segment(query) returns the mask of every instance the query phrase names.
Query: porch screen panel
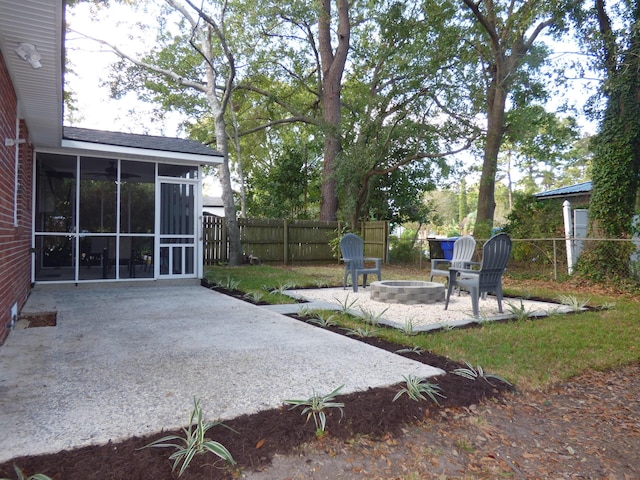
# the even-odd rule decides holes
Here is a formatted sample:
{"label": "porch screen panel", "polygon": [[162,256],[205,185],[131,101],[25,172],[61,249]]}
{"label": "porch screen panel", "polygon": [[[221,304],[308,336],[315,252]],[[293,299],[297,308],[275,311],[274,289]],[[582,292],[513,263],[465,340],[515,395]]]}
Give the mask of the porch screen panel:
{"label": "porch screen panel", "polygon": [[80,157],[80,233],[116,233],[117,208],[117,196],[118,164],[117,160],[105,158]]}
{"label": "porch screen panel", "polygon": [[36,163],[36,180],[37,178],[35,232],[74,232],[76,222],[76,174],[77,164],[75,156],[38,153]]}
{"label": "porch screen panel", "polygon": [[122,161],[120,176],[120,233],[153,233],[155,220],[155,164],[142,162],[128,161]]}
{"label": "porch screen panel", "polygon": [[35,263],[35,281],[63,281],[73,280],[75,275],[74,263],[75,255],[75,238],[71,235],[37,235],[35,239],[35,247],[37,253]]}
{"label": "porch screen panel", "polygon": [[181,184],[163,183],[161,186],[161,213],[160,226],[162,235],[194,235],[195,197],[195,189],[194,185],[188,184]]}

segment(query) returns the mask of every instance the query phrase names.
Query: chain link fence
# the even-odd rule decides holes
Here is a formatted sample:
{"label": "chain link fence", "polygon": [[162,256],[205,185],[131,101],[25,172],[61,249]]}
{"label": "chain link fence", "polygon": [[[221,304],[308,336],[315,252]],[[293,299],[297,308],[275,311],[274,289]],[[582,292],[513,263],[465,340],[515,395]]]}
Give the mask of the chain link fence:
{"label": "chain link fence", "polygon": [[[631,240],[611,239],[575,239],[568,241],[563,238],[512,239],[513,247],[508,267],[508,275],[512,277],[546,280],[562,280],[573,273],[577,259],[584,252],[597,250],[601,258],[616,258],[621,248],[629,252],[629,262],[624,261],[612,266],[621,278],[631,278],[640,281],[640,239]],[[403,239],[395,240],[391,239],[390,243],[389,260],[390,265],[411,265],[420,269],[430,270],[430,258],[443,258],[443,252],[427,240],[419,240],[412,246],[412,241]],[[481,261],[483,240],[477,240],[476,253],[473,260]],[[567,242],[572,244],[573,259],[572,263],[573,267],[569,269],[568,251]]]}

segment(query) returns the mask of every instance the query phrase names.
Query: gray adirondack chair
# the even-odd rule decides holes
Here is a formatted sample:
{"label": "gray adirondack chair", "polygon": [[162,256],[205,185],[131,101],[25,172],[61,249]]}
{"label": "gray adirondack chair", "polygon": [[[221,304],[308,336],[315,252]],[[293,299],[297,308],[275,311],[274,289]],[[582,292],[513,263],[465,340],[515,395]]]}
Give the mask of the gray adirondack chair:
{"label": "gray adirondack chair", "polygon": [[[367,276],[370,274],[377,274],[379,282],[381,279],[381,258],[374,258],[364,257],[364,242],[360,237],[353,233],[349,233],[344,235],[340,241],[340,246],[342,254],[342,259],[345,264],[345,271],[343,285],[345,289],[347,285],[348,278],[350,275],[354,293],[358,291],[358,279],[361,274],[363,277],[363,288],[365,288],[367,283]],[[375,266],[369,267],[365,267],[365,262],[373,262]]]}
{"label": "gray adirondack chair", "polygon": [[450,273],[445,306],[445,311],[448,307],[449,299],[454,288],[458,287],[469,292],[471,296],[474,318],[479,316],[479,296],[488,293],[495,293],[497,299],[499,312],[502,313],[502,276],[506,268],[511,253],[512,245],[511,240],[507,234],[501,233],[489,239],[483,247],[483,255],[479,270],[460,268],[450,268]]}
{"label": "gray adirondack chair", "polygon": [[453,254],[451,260],[441,259],[431,259],[431,266],[430,281],[433,281],[434,276],[443,276],[449,278],[449,267],[460,268],[468,268],[475,252],[476,240],[468,234],[457,239],[454,243]]}

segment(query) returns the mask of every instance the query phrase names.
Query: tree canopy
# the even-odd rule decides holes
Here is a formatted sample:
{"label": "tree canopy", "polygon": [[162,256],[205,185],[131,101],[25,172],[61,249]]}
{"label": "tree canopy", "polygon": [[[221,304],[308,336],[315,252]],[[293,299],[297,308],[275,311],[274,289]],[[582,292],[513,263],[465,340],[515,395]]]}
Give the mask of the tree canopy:
{"label": "tree canopy", "polygon": [[[543,76],[548,50],[538,41],[543,31],[562,32],[567,5],[536,0],[508,2],[494,1],[446,0],[442,2],[320,0],[301,2],[206,0],[201,8],[189,0],[165,0],[162,15],[147,16],[145,33],[155,32],[156,40],[141,58],[119,51],[121,62],[114,65],[111,85],[114,97],[135,90],[141,98],[187,114],[192,137],[217,146],[228,158],[221,172],[227,216],[235,216],[235,201],[240,199],[243,214],[347,219],[352,225],[365,218],[420,221],[424,193],[437,187],[458,168],[459,153],[472,148],[483,152],[475,161],[482,171],[477,219],[492,221],[498,155],[505,137],[524,160],[550,154],[549,138],[565,142],[573,126],[567,121],[545,116],[548,78]],[[537,126],[525,121],[533,110],[541,119]],[[146,2],[135,2],[142,9]]]}

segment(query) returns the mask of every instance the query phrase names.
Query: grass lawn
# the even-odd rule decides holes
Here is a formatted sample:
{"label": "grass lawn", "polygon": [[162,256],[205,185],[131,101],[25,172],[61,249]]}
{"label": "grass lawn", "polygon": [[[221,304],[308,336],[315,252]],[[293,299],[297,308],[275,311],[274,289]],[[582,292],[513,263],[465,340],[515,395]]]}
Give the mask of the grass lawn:
{"label": "grass lawn", "polygon": [[[607,307],[578,314],[555,315],[542,319],[507,322],[488,322],[477,328],[445,330],[409,336],[395,329],[378,329],[378,335],[390,341],[411,347],[416,346],[453,359],[481,366],[486,371],[502,376],[522,390],[536,390],[543,389],[591,369],[602,370],[640,362],[640,325],[639,302],[629,295],[611,293],[613,289],[579,286],[570,282],[526,281],[506,277],[504,294],[519,297],[532,297],[554,301],[561,295],[588,301],[590,307]],[[267,290],[285,287],[307,287],[340,286],[345,269],[337,264],[324,266],[278,266],[208,267],[204,274],[209,281],[222,284],[231,283],[239,290],[246,292],[265,292],[263,299],[273,303],[291,302],[288,296],[269,294]],[[384,265],[383,274],[385,279],[428,280],[428,270]],[[339,313],[333,318],[341,325],[351,328],[363,327],[363,320]]]}

